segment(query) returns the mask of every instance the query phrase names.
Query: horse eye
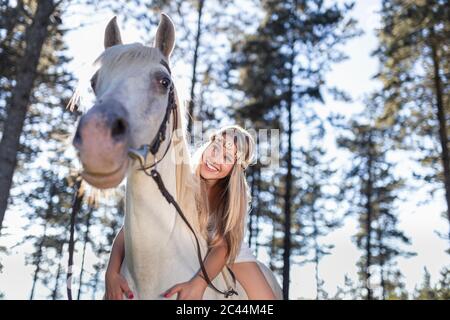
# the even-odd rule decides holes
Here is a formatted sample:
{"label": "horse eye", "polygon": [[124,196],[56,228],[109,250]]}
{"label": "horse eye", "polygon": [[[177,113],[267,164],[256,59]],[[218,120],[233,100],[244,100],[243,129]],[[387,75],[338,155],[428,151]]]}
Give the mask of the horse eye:
{"label": "horse eye", "polygon": [[161,85],[167,89],[168,88],[169,88],[171,81],[170,83],[170,79],[166,78],[164,78],[159,81]]}

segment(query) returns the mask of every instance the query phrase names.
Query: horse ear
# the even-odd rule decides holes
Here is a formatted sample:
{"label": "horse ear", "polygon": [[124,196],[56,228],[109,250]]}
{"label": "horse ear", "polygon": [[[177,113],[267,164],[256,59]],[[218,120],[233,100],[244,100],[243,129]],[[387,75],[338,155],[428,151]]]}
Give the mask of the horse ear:
{"label": "horse ear", "polygon": [[166,58],[169,58],[171,54],[174,47],[175,39],[175,28],[173,23],[169,16],[163,13],[162,12],[160,22],[158,26],[154,43],[154,47],[158,48]]}
{"label": "horse ear", "polygon": [[112,46],[122,44],[122,42],[119,28],[117,24],[116,17],[115,17],[110,20],[105,30],[104,43],[105,50],[106,49]]}

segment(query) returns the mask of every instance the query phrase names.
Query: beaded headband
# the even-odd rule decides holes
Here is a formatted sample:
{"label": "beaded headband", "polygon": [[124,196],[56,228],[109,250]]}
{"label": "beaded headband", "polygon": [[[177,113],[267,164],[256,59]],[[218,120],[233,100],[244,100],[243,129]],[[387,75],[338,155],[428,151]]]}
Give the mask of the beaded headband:
{"label": "beaded headband", "polygon": [[[245,170],[246,170],[249,165],[248,160],[247,162],[243,153],[239,151],[237,151],[236,154],[236,162],[240,164],[244,171]],[[211,140],[220,142],[224,140],[224,139],[221,135],[215,134],[217,135],[213,135]],[[233,144],[233,142],[231,141],[226,141],[224,146],[225,146],[226,149],[229,150],[232,148]]]}

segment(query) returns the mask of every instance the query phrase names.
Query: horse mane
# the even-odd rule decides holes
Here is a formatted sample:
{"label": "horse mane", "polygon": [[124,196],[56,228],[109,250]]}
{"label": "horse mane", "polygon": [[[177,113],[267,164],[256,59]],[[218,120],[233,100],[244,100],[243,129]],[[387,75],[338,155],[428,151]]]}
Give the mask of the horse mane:
{"label": "horse mane", "polygon": [[108,48],[104,50],[100,56],[95,60],[94,65],[96,66],[100,65],[105,67],[106,70],[111,70],[113,66],[115,70],[116,69],[123,65],[138,64],[145,66],[149,61],[153,60],[158,61],[162,55],[159,50],[153,47],[147,47],[140,43],[134,43],[130,44],[126,44],[113,46]]}
{"label": "horse mane", "polygon": [[[177,118],[178,120],[175,134],[171,142],[175,145],[176,175],[176,184],[177,200],[180,206],[190,219],[190,221],[195,228],[199,229],[199,217],[196,202],[198,192],[200,192],[200,185],[197,177],[194,172],[191,154],[187,140],[189,134],[187,131],[187,124],[188,114],[186,108],[186,103],[181,103],[175,88],[175,98],[177,105]],[[177,158],[179,155],[181,159]]]}

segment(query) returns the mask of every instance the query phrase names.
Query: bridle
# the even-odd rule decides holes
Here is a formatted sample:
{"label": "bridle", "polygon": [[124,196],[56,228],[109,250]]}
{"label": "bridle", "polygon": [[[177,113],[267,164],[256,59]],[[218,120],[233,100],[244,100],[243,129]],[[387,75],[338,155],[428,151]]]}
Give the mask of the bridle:
{"label": "bridle", "polygon": [[[226,298],[239,294],[231,287],[225,291],[219,290],[210,280],[203,262],[203,258],[201,253],[199,240],[193,228],[187,219],[182,210],[174,198],[170,193],[165,186],[161,176],[157,170],[157,164],[163,160],[171,146],[173,137],[177,128],[177,105],[175,99],[174,86],[172,81],[169,90],[168,101],[164,117],[155,136],[150,144],[145,144],[137,149],[130,148],[128,154],[131,158],[139,161],[140,168],[138,170],[142,171],[148,176],[152,177],[159,189],[161,193],[168,202],[174,206],[177,212],[193,234],[195,238],[198,258],[203,278],[212,289],[221,294]],[[81,179],[77,185],[73,200],[70,226],[71,224],[69,247],[69,256],[67,280],[67,289],[68,299],[72,301],[72,295],[71,286],[74,246],[74,240],[75,218],[80,209],[82,197],[80,190]],[[173,125],[169,142],[162,156],[158,160],[157,155],[162,143],[166,140],[167,123],[169,123],[171,113],[173,116]],[[153,155],[154,160],[152,164],[146,166],[146,160],[149,153]],[[227,268],[233,280],[234,286],[236,286],[236,279],[234,274],[231,269],[227,266]],[[161,64],[171,73],[168,64],[162,59]]]}
{"label": "bridle", "polygon": [[[203,258],[201,253],[199,240],[193,228],[187,219],[182,210],[177,202],[164,185],[162,178],[157,169],[157,164],[163,160],[171,146],[173,137],[177,128],[177,123],[178,119],[177,114],[177,104],[175,100],[174,86],[172,81],[169,90],[168,101],[164,117],[155,136],[150,144],[145,144],[137,149],[130,148],[128,154],[133,159],[139,161],[140,168],[138,170],[142,171],[153,179],[157,185],[161,193],[167,201],[168,203],[173,205],[177,212],[193,234],[195,238],[198,258],[203,277],[209,286],[217,292],[224,295],[227,298],[233,295],[239,295],[231,286],[227,291],[222,291],[214,286],[209,277],[203,262]],[[171,113],[173,116],[173,124],[169,141],[163,154],[158,160],[157,154],[162,144],[166,139],[166,133]],[[146,166],[146,160],[149,153],[153,155],[154,162]],[[234,274],[231,269],[227,266],[228,270],[232,277],[235,287],[236,285],[236,279]],[[171,75],[170,69],[166,62],[162,59],[161,63],[169,72]]]}

